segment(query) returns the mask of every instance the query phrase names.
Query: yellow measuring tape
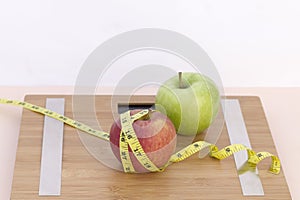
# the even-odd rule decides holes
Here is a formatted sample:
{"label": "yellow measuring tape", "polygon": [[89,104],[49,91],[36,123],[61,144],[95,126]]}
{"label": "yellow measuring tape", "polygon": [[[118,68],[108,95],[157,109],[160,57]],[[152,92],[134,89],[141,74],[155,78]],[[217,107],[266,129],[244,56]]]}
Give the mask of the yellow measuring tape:
{"label": "yellow measuring tape", "polygon": [[[198,141],[191,144],[171,156],[168,162],[163,167],[159,168],[150,160],[139,142],[132,125],[133,122],[148,114],[149,110],[143,110],[130,117],[130,111],[121,114],[120,117],[122,129],[120,136],[120,155],[123,168],[125,173],[134,173],[136,172],[130,159],[128,148],[128,146],[136,151],[133,151],[134,155],[140,163],[142,165],[151,172],[157,172],[164,171],[165,168],[171,164],[182,161],[194,154],[206,148],[210,148],[210,156],[219,160],[224,159],[239,151],[246,150],[248,154],[248,164],[254,167],[261,161],[266,158],[271,157],[272,161],[269,172],[276,174],[280,174],[280,161],[278,157],[268,152],[259,152],[257,153],[242,144],[236,144],[230,145],[220,150],[213,144],[203,141]],[[96,130],[88,126],[77,121],[52,111],[42,107],[25,102],[13,100],[3,99],[0,98],[0,103],[20,106],[26,109],[45,115],[63,122],[77,129],[107,141],[109,141],[109,133],[102,131]]]}

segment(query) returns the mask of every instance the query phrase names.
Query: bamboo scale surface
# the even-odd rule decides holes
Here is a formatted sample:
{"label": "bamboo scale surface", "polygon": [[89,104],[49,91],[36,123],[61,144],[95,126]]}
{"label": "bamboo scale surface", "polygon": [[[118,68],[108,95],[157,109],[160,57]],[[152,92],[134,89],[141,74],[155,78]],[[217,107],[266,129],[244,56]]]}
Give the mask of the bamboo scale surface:
{"label": "bamboo scale surface", "polygon": [[[259,197],[243,196],[240,185],[233,157],[220,161],[207,157],[200,160],[196,154],[182,162],[171,165],[163,173],[127,174],[111,169],[104,165],[92,156],[82,144],[76,129],[65,125],[64,140],[61,196],[53,197],[42,197],[38,196],[39,187],[40,165],[44,116],[24,109],[20,133],[12,188],[11,199],[52,199],[81,199],[130,199],[201,199],[205,200],[224,199],[273,199],[284,200],[291,199],[283,171],[278,175],[273,175],[267,171],[271,160],[267,159],[258,164],[259,174],[264,188],[265,196]],[[259,97],[240,97],[229,97],[239,99],[243,115],[252,147],[254,151],[266,151],[278,155],[267,123]],[[110,96],[96,96],[95,103],[96,112],[98,120],[104,122],[103,130],[108,132],[113,121]],[[64,95],[27,95],[25,101],[45,107],[46,98],[62,97],[66,99],[65,112],[66,116],[73,118],[72,109],[72,97]],[[154,96],[135,96],[130,103],[148,104],[154,102]],[[225,125],[217,143],[219,149],[230,144]]]}

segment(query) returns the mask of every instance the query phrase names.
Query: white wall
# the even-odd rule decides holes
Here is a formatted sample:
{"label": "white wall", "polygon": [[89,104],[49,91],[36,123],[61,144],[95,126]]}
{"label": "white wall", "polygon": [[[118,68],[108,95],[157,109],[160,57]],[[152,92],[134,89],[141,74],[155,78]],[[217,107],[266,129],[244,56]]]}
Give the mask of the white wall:
{"label": "white wall", "polygon": [[77,1],[67,0],[63,1],[55,0],[42,1],[38,0],[18,1],[8,1],[0,0],[0,85],[74,85],[79,70],[86,57],[101,43],[111,37],[122,32],[145,27],[162,28],[173,30],[181,33],[189,37],[198,43],[205,49],[216,65],[223,81],[224,86],[300,86],[300,2],[288,0],[253,0],[249,1],[233,0],[205,1],[193,0],[189,1],[161,0],[118,0],[101,1],[97,0]]}

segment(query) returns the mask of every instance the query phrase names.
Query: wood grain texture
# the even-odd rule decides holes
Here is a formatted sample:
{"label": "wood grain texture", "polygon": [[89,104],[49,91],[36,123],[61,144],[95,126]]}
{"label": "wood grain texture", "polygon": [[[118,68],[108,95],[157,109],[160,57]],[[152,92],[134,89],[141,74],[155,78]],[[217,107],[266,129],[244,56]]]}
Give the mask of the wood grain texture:
{"label": "wood grain texture", "polygon": [[[259,173],[265,193],[264,197],[243,197],[233,157],[220,161],[207,157],[200,159],[195,155],[182,162],[171,165],[162,173],[132,174],[127,174],[108,168],[92,156],[83,145],[76,130],[66,125],[65,126],[63,157],[62,186],[62,195],[57,197],[38,197],[43,122],[44,116],[24,109],[19,140],[12,188],[11,199],[58,199],[81,199],[130,199],[201,199],[205,200],[226,199],[273,199],[284,200],[291,199],[283,171],[278,175],[269,174],[268,169],[270,162],[269,158],[258,165]],[[239,98],[243,115],[253,150],[258,151],[268,151],[276,155],[277,154],[259,97],[229,97],[232,98]],[[108,131],[113,121],[110,104],[110,96],[97,96],[95,103],[96,114],[102,126],[103,130]],[[72,97],[59,95],[28,95],[25,100],[31,103],[44,106],[46,97],[66,97],[65,115],[72,118]],[[221,148],[230,144],[225,125],[216,146]],[[135,96],[131,102],[146,103],[154,102],[154,96]]]}

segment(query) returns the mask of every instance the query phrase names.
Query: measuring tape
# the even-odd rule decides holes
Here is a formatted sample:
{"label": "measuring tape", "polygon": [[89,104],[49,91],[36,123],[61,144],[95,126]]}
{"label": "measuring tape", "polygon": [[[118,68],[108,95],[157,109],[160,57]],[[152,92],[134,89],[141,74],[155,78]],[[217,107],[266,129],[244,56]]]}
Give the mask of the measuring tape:
{"label": "measuring tape", "polygon": [[[251,167],[255,167],[259,162],[266,158],[271,157],[272,161],[269,171],[274,174],[279,174],[281,165],[278,157],[268,152],[255,152],[251,149],[241,144],[235,144],[227,146],[220,150],[213,144],[203,141],[198,141],[191,144],[171,156],[168,162],[163,167],[159,168],[150,160],[139,142],[132,125],[134,121],[139,119],[148,114],[149,110],[143,110],[131,116],[129,111],[121,114],[120,117],[122,129],[120,136],[120,140],[119,144],[120,148],[120,156],[124,172],[129,173],[134,173],[136,172],[130,159],[128,147],[136,151],[133,151],[134,155],[140,163],[142,165],[150,172],[163,172],[170,164],[182,161],[196,153],[208,147],[210,151],[210,156],[219,160],[222,160],[237,152],[246,150],[248,154],[248,163]],[[104,140],[109,141],[109,133],[102,131],[96,130],[84,124],[60,114],[39,106],[25,102],[15,100],[1,99],[0,97],[0,104],[7,104],[19,106],[37,113],[39,113],[63,122],[77,129]]]}

